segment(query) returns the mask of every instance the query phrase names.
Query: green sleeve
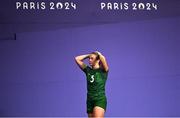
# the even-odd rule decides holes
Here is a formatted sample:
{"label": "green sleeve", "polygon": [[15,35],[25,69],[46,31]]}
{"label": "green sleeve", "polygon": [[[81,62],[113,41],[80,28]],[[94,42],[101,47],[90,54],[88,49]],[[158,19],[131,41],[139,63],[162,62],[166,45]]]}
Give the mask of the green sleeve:
{"label": "green sleeve", "polygon": [[84,69],[82,69],[84,73],[87,73],[88,71],[88,66],[86,64]]}

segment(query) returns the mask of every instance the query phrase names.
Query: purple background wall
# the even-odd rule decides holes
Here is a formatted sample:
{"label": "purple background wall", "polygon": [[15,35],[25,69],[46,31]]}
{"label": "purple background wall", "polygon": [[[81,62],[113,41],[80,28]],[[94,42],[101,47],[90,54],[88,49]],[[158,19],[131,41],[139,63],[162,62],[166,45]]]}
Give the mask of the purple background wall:
{"label": "purple background wall", "polygon": [[179,108],[180,110],[180,61],[180,38],[180,25],[179,23],[180,17],[173,18],[129,22],[81,27],[67,28],[63,29],[48,31],[17,33],[17,40],[1,40],[0,45],[0,115],[3,116],[86,116],[86,85],[85,76],[77,66],[74,61],[74,57],[77,55],[91,52],[95,50],[101,51],[106,57],[110,66],[110,70],[106,87],[108,102],[106,116],[180,116]]}

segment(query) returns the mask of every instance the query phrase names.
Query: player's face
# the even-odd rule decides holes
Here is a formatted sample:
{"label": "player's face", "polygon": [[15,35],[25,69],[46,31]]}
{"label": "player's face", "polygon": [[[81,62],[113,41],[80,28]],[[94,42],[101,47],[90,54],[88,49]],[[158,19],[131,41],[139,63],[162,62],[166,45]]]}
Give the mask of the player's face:
{"label": "player's face", "polygon": [[89,63],[91,66],[95,65],[95,64],[97,60],[96,59],[96,55],[95,54],[91,54],[89,57]]}

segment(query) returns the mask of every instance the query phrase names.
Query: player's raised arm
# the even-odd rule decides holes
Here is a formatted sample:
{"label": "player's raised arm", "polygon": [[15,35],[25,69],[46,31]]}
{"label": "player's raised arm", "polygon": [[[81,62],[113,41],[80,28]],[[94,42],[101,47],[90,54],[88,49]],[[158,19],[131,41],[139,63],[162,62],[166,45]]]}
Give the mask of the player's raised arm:
{"label": "player's raised arm", "polygon": [[86,55],[80,55],[75,57],[75,60],[79,67],[83,70],[86,66],[84,62],[82,61],[89,57],[89,54],[84,54]]}
{"label": "player's raised arm", "polygon": [[109,69],[105,56],[103,55],[98,51],[95,52],[98,53],[100,60],[105,71],[107,72]]}

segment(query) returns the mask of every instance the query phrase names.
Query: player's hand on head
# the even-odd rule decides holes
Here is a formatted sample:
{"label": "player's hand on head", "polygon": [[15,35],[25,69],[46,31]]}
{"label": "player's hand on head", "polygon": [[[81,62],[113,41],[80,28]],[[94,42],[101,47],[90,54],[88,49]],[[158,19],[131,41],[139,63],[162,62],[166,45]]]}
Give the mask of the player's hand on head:
{"label": "player's hand on head", "polygon": [[101,52],[97,51],[94,51],[99,54],[97,55],[102,55]]}

